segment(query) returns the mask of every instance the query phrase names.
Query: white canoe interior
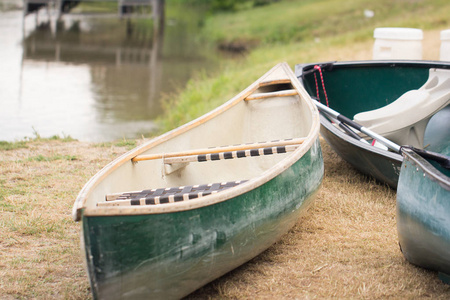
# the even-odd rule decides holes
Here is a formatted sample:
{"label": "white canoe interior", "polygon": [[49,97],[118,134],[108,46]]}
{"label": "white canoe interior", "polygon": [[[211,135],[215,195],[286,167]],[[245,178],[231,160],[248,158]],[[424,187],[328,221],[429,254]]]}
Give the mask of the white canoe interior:
{"label": "white canoe interior", "polygon": [[[83,208],[85,215],[117,215],[159,213],[190,209],[219,202],[241,194],[267,182],[295,163],[305,153],[311,148],[318,136],[320,123],[317,110],[306,92],[298,82],[290,68],[285,62],[276,66],[245,90],[232,99],[208,114],[156,138],[114,160],[99,172],[84,186],[74,204],[73,218],[80,221]],[[134,191],[190,186],[238,181],[243,182],[224,191],[193,200],[166,204],[138,206],[122,205],[105,205],[107,195],[114,195],[110,200],[116,201],[119,194]],[[212,146],[211,153],[221,153],[221,159],[208,159],[204,162],[197,162],[197,155],[206,156]],[[246,157],[231,159],[223,159],[226,154],[234,151],[248,151]],[[264,155],[264,149],[272,147],[272,155]],[[250,155],[252,151],[259,151],[260,155]],[[285,147],[284,151],[279,150],[275,147]],[[227,146],[220,151],[216,147]]]}

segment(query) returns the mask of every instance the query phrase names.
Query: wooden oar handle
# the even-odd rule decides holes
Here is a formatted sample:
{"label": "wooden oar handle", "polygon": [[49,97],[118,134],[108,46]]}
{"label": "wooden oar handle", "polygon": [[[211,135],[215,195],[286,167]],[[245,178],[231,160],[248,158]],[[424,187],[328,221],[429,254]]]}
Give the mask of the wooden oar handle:
{"label": "wooden oar handle", "polygon": [[230,146],[211,148],[199,149],[167,153],[163,153],[144,155],[140,155],[133,158],[132,161],[135,162],[149,160],[153,160],[157,159],[188,156],[207,154],[211,154],[223,152],[227,152],[253,149],[273,147],[302,144],[306,138],[298,138],[296,139],[289,139],[267,142],[245,144]]}

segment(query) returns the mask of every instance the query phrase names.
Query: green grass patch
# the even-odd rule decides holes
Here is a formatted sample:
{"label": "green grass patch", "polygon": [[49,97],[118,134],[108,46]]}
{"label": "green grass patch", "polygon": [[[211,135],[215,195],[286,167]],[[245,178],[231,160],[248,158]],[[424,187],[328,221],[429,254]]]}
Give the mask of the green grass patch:
{"label": "green grass patch", "polygon": [[35,141],[53,141],[55,140],[65,142],[70,142],[75,141],[77,140],[73,138],[69,135],[63,134],[62,136],[58,135],[54,135],[50,137],[42,137],[38,131],[33,127],[32,126],[34,138],[27,138],[28,140]]}
{"label": "green grass patch", "polygon": [[65,135],[61,136],[59,135],[55,135],[48,138],[41,138],[41,140],[55,140],[65,142],[69,142],[76,141],[78,140],[73,138],[69,135]]}
{"label": "green grass patch", "polygon": [[115,146],[120,147],[127,147],[127,149],[131,149],[137,146],[137,141],[135,140],[128,140],[124,139],[120,141],[114,143]]}
{"label": "green grass patch", "polygon": [[27,138],[23,140],[11,142],[5,141],[0,141],[0,151],[5,151],[18,149],[23,148],[28,148],[28,142],[36,141],[43,142],[53,141],[70,142],[75,141],[77,140],[73,138],[69,135],[56,135],[46,138],[41,136],[38,132],[34,131],[34,137],[32,138]]}
{"label": "green grass patch", "polygon": [[54,155],[49,157],[41,155],[39,155],[37,156],[30,157],[26,160],[30,161],[45,162],[50,162],[54,161],[61,160],[73,161],[79,159],[75,156],[71,155]]}
{"label": "green grass patch", "polygon": [[18,141],[14,142],[0,141],[0,151],[5,150],[13,150],[22,148],[26,148],[28,147],[26,141]]}
{"label": "green grass patch", "polygon": [[21,234],[26,235],[57,234],[55,235],[59,236],[63,234],[63,227],[58,220],[51,220],[40,215],[36,216],[29,215],[23,216],[6,219],[8,218],[3,219],[3,227],[7,228],[11,231],[16,231]]}
{"label": "green grass patch", "polygon": [[[16,178],[9,178],[9,180],[4,179],[0,179],[0,211],[14,211],[11,209],[17,209],[19,206],[17,205],[13,205],[4,201],[7,196],[14,195],[24,195],[27,193],[26,190],[28,185],[26,181],[22,179],[20,179]],[[0,176],[7,178],[8,175],[3,176],[0,172]],[[24,206],[20,206],[21,210]],[[26,209],[26,204],[25,206]]]}
{"label": "green grass patch", "polygon": [[[284,0],[267,5],[246,10],[241,10],[235,13],[224,13],[212,15],[205,21],[204,34],[210,40],[221,43],[230,43],[238,41],[242,43],[263,44],[302,42],[310,41],[314,39],[322,39],[339,35],[348,35],[358,39],[363,36],[366,40],[371,38],[375,27],[413,27],[425,29],[448,25],[449,21],[446,12],[450,11],[450,3],[444,0],[428,1],[403,1],[381,0],[377,1],[359,0],[340,1],[332,0],[317,1],[313,0]],[[364,10],[372,10],[375,15],[371,18],[365,17]]]}
{"label": "green grass patch", "polygon": [[109,148],[114,146],[119,147],[126,147],[129,151],[137,146],[137,140],[131,140],[123,139],[121,140],[110,142],[105,142],[97,143],[93,144],[94,147],[105,148]]}
{"label": "green grass patch", "polygon": [[6,203],[2,201],[4,197],[0,192],[0,211],[5,212],[14,212],[16,210],[16,206],[9,203]]}

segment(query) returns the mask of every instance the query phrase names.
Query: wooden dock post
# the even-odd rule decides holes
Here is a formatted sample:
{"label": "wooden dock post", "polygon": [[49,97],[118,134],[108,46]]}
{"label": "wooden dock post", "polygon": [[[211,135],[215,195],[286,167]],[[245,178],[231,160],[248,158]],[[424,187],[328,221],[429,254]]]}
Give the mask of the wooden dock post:
{"label": "wooden dock post", "polygon": [[37,13],[41,8],[46,6],[49,7],[51,6],[58,10],[58,15],[59,17],[64,14],[71,12],[69,11],[82,2],[117,2],[118,8],[118,14],[120,18],[131,14],[137,11],[134,9],[137,7],[151,7],[152,11],[152,17],[159,20],[164,23],[164,12],[165,0],[24,0],[24,16],[33,13]]}
{"label": "wooden dock post", "polygon": [[122,18],[126,16],[130,16],[132,14],[136,12],[135,8],[140,7],[151,6],[153,12],[154,8],[154,1],[152,0],[118,0],[118,9],[119,17]]}
{"label": "wooden dock post", "polygon": [[49,7],[50,5],[55,3],[55,0],[24,0],[23,12],[25,16],[32,13],[37,13],[42,8],[46,6]]}

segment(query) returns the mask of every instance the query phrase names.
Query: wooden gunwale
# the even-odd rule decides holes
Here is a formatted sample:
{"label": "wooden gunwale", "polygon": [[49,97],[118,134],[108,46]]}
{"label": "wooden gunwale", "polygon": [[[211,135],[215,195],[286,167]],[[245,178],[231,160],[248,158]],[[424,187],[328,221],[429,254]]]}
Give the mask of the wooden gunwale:
{"label": "wooden gunwale", "polygon": [[[236,96],[224,104],[199,118],[158,137],[127,153],[116,159],[107,165],[99,172],[90,179],[80,192],[74,204],[72,212],[73,219],[77,221],[81,220],[82,215],[87,216],[112,216],[125,215],[156,214],[173,212],[193,209],[217,203],[237,196],[253,189],[267,182],[288,168],[303,156],[312,146],[318,137],[320,126],[318,111],[316,107],[310,99],[310,97],[300,84],[287,63],[280,63]],[[133,208],[129,207],[86,207],[86,201],[93,190],[100,182],[120,166],[126,163],[131,163],[131,159],[141,154],[154,146],[162,144],[172,138],[203,124],[226,111],[232,107],[243,101],[260,87],[275,84],[282,84],[290,82],[312,114],[311,127],[307,136],[300,147],[299,147],[286,158],[258,176],[234,188],[215,194],[207,196],[201,199],[197,199],[187,202],[174,203],[166,206],[142,206]],[[270,79],[270,77],[276,69],[283,69],[285,78],[277,79]]]}

